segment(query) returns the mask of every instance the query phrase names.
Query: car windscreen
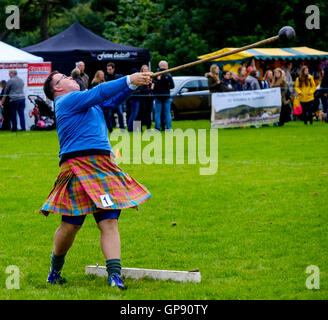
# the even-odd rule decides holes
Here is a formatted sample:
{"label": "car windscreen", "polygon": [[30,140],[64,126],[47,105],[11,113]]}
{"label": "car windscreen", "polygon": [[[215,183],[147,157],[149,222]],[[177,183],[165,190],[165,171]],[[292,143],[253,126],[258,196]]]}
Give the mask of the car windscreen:
{"label": "car windscreen", "polygon": [[184,81],[185,80],[175,78],[173,77],[174,82],[175,86],[175,88],[179,87]]}

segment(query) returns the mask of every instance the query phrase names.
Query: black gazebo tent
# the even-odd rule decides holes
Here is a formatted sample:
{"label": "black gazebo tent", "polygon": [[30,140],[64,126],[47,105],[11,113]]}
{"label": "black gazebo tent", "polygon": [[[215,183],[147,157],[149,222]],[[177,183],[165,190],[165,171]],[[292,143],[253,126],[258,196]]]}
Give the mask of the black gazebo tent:
{"label": "black gazebo tent", "polygon": [[140,68],[142,64],[148,64],[150,59],[150,54],[148,49],[138,48],[119,44],[112,42],[100,37],[84,27],[75,21],[70,27],[58,34],[38,44],[23,48],[27,52],[43,57],[45,61],[52,61],[52,70],[57,70],[68,75],[75,68],[76,62],[81,60],[85,62],[86,68],[86,72],[92,80],[94,73],[98,70],[106,70],[106,66],[108,62],[114,62],[116,66],[116,72],[124,74],[128,74],[132,68]]}

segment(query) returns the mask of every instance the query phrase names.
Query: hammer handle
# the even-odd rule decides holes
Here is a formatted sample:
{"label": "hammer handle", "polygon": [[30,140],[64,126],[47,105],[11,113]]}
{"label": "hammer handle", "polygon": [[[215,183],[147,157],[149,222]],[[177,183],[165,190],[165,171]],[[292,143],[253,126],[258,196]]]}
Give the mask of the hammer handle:
{"label": "hammer handle", "polygon": [[192,62],[172,68],[158,72],[154,73],[152,76],[153,78],[164,74],[169,73],[200,64],[206,62],[216,59],[231,55],[242,51],[256,47],[265,45],[279,39],[278,35],[264,40],[239,48],[237,48],[231,51],[223,53],[210,57]]}

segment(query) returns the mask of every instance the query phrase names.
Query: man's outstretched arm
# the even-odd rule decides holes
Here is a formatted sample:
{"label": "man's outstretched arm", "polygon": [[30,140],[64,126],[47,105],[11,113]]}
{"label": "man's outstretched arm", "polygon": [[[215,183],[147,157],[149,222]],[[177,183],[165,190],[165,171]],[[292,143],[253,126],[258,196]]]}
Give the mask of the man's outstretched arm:
{"label": "man's outstretched arm", "polygon": [[113,108],[123,103],[130,95],[130,94],[134,91],[128,87],[115,96],[99,104],[101,107],[102,108],[106,109],[107,108]]}
{"label": "man's outstretched arm", "polygon": [[115,96],[126,89],[130,87],[134,87],[143,85],[151,83],[151,73],[136,73],[116,80],[101,84],[88,91],[75,91],[67,94],[61,102],[65,102],[65,109],[67,109],[67,112],[78,112],[91,107],[97,104],[99,104]]}

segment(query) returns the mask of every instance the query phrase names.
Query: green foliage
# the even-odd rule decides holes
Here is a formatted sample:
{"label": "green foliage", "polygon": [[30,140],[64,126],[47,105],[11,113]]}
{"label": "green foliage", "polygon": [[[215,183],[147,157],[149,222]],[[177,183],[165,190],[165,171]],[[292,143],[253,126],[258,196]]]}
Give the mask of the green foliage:
{"label": "green foliage", "polygon": [[[49,19],[49,37],[62,31],[74,22],[78,21],[95,33],[117,43],[148,48],[151,52],[151,62],[154,70],[159,60],[164,59],[168,60],[170,67],[196,60],[198,56],[210,52],[226,47],[239,47],[275,35],[282,26],[290,25],[295,28],[297,35],[296,39],[287,45],[292,46],[307,46],[322,50],[328,50],[327,38],[328,34],[328,26],[325,22],[328,18],[328,2],[321,0],[316,2],[299,0],[259,0],[255,2],[236,0],[223,1],[211,0],[85,0],[81,1],[73,0],[57,0],[57,4],[52,4]],[[41,10],[47,0],[0,0],[0,8],[4,8],[10,4],[17,4],[21,8],[26,7],[21,18],[21,30],[12,31],[6,41],[16,46],[22,47],[39,42]],[[305,21],[308,16],[305,12],[306,7],[311,4],[316,4],[320,10],[320,30],[306,30]],[[207,66],[201,65],[195,68],[182,70],[182,74],[203,74]],[[0,33],[5,31],[4,22],[6,18],[5,11],[0,9]],[[273,46],[284,46],[286,45],[277,43]]]}
{"label": "green foliage", "polygon": [[18,47],[22,48],[26,47],[32,44],[35,44],[41,41],[40,34],[39,30],[35,30],[33,31],[23,32],[21,33],[19,38],[17,37],[16,36],[14,32],[10,33],[10,34],[6,40],[6,42],[7,42],[14,46],[20,48]]}
{"label": "green foliage", "polygon": [[101,12],[93,11],[91,9],[91,2],[84,3],[78,3],[75,7],[71,8],[63,8],[63,11],[58,13],[54,12],[50,19],[50,34],[54,35],[62,31],[68,27],[75,22],[79,22],[85,27],[89,29],[98,34],[102,32],[105,20]]}
{"label": "green foliage", "polygon": [[[206,53],[208,49],[206,42],[201,36],[193,32],[189,22],[189,13],[174,6],[166,10],[164,3],[160,3],[148,0],[140,0],[136,1],[128,0],[120,0],[117,9],[117,13],[114,21],[106,21],[103,35],[112,41],[129,45],[149,48],[152,54],[151,59],[151,64],[155,69],[161,59],[167,60],[171,66],[196,60],[199,53]],[[203,66],[193,69],[183,70],[184,74],[191,74],[196,71],[203,73]]]}
{"label": "green foliage", "polygon": [[112,21],[106,21],[103,36],[113,41],[135,46],[141,45],[148,35],[153,29],[153,23],[160,11],[159,5],[150,0],[120,0],[117,7],[117,11]]}
{"label": "green foliage", "polygon": [[108,14],[108,10],[109,12],[110,10],[111,14],[115,14],[117,10],[118,5],[118,1],[116,0],[92,0],[91,3],[91,9],[94,11],[103,12]]}
{"label": "green foliage", "polygon": [[[5,12],[6,7],[9,5],[18,5],[20,12],[20,30],[12,30],[9,35],[4,39],[8,43],[21,48],[27,46],[37,43],[41,40],[40,34],[40,30],[41,12],[47,1],[48,0],[0,0],[0,8],[3,10],[0,10],[0,34],[6,32],[5,21],[8,16]],[[72,7],[72,2],[65,0],[58,0],[51,2],[52,13],[57,15],[63,15],[63,10]]]}

